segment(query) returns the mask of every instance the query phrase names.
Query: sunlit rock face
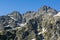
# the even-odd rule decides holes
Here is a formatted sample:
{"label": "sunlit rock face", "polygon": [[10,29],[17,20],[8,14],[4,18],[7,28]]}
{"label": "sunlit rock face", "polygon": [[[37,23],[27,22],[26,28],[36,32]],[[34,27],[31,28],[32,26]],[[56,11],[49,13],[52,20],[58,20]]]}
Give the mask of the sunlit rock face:
{"label": "sunlit rock face", "polygon": [[37,14],[33,11],[30,11],[26,12],[23,16],[23,18],[27,19],[26,20],[26,22],[33,18],[35,18],[33,17]]}
{"label": "sunlit rock face", "polygon": [[38,12],[39,14],[43,14],[47,13],[48,15],[48,13],[55,14],[58,12],[54,9],[48,6],[45,5],[39,9]]}
{"label": "sunlit rock face", "polygon": [[42,7],[36,12],[32,11],[28,11],[24,14],[20,14],[18,11],[14,11],[9,14],[4,16],[0,16],[0,40],[60,40],[60,12],[59,12],[52,8],[48,6],[44,6]]}

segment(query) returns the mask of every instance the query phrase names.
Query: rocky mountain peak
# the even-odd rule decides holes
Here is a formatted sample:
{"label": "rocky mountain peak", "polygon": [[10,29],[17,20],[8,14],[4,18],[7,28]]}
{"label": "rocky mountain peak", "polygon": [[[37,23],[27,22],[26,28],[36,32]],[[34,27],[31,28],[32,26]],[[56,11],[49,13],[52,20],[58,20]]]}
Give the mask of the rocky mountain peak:
{"label": "rocky mountain peak", "polygon": [[44,6],[40,8],[43,10],[51,9],[51,7],[44,5]]}
{"label": "rocky mountain peak", "polygon": [[28,11],[25,13],[33,13],[35,11]]}
{"label": "rocky mountain peak", "polygon": [[11,17],[10,18],[17,20],[15,21],[20,21],[18,20],[22,21],[22,16],[18,11],[14,11],[10,14],[7,15]]}
{"label": "rocky mountain peak", "polygon": [[58,13],[56,12],[58,11],[48,6],[45,5],[38,10],[39,12],[39,14],[49,13],[54,14]]}
{"label": "rocky mountain peak", "polygon": [[9,14],[8,15],[8,16],[12,15],[10,16],[20,16],[18,15],[22,16],[21,15],[18,11],[14,11]]}

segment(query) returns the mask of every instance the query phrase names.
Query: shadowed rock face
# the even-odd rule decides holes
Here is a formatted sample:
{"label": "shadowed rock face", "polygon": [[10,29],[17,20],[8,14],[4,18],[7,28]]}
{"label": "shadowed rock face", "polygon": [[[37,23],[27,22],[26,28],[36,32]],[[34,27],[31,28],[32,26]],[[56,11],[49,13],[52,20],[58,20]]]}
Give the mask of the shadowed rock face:
{"label": "shadowed rock face", "polygon": [[56,13],[60,13],[59,12],[52,8],[48,6],[44,6],[42,7],[36,12],[32,11],[28,11],[24,14],[21,14],[17,11],[15,11],[9,14],[4,16],[0,16],[0,31],[3,31],[1,32],[0,33],[0,40],[60,40],[60,16],[54,16],[58,14]]}
{"label": "shadowed rock face", "polygon": [[4,29],[6,27],[13,27],[11,28],[19,26],[17,23],[22,23],[22,16],[19,12],[15,11],[13,12],[12,13],[5,16],[0,16],[0,22],[2,25],[1,24],[1,28],[3,24]]}
{"label": "shadowed rock face", "polygon": [[23,22],[22,21],[22,16],[19,12],[15,11],[8,15],[9,17],[16,20],[17,21]]}
{"label": "shadowed rock face", "polygon": [[0,23],[0,31],[3,31],[4,29],[3,23]]}

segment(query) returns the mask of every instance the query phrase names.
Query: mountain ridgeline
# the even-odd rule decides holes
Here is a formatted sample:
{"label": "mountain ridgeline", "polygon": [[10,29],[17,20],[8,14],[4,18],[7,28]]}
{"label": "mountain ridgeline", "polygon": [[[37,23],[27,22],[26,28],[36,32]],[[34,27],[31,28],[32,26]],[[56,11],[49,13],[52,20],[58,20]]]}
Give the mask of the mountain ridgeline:
{"label": "mountain ridgeline", "polygon": [[26,13],[22,14],[21,14],[17,11],[13,11],[13,12],[4,16],[0,16],[0,40],[60,40],[60,12],[59,12],[56,10],[48,6],[44,6],[40,8],[37,12],[31,11],[27,11]]}

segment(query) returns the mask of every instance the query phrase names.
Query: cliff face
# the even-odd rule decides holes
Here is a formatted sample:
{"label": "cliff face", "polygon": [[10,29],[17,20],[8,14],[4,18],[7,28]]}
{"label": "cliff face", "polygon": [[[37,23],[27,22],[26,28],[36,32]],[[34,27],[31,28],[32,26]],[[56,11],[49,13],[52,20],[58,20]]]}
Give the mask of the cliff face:
{"label": "cliff face", "polygon": [[60,40],[60,19],[59,12],[52,8],[47,6],[45,6],[41,7],[38,11],[39,12],[29,11],[24,14],[23,15],[16,11],[15,11],[10,14],[4,16],[0,16],[0,40]]}

